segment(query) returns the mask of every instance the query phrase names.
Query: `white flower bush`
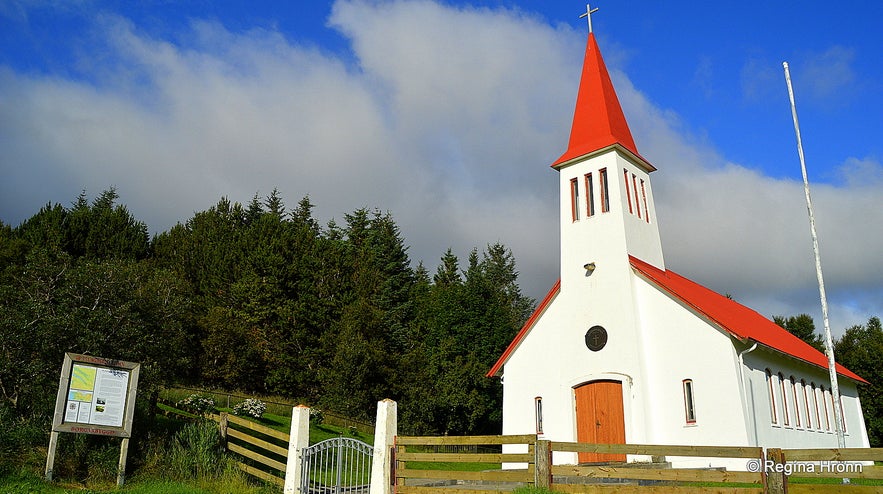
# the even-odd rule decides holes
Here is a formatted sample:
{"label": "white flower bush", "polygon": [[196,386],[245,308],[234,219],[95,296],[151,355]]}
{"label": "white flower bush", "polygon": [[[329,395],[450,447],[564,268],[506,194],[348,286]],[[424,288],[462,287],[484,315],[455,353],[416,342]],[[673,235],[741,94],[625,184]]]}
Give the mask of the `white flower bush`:
{"label": "white flower bush", "polygon": [[266,404],[262,401],[257,399],[249,398],[244,401],[234,406],[232,411],[234,415],[245,416],[249,416],[255,418],[261,418],[266,409]]}
{"label": "white flower bush", "polygon": [[177,403],[177,407],[200,415],[204,415],[215,411],[215,403],[212,397],[199,394],[193,394]]}

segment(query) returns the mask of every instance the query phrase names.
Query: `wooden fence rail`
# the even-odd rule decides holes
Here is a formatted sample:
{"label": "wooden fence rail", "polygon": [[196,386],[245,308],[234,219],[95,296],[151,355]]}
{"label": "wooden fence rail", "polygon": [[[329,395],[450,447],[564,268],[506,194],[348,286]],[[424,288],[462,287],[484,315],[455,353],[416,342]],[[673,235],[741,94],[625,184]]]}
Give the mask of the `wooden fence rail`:
{"label": "wooden fence rail", "polygon": [[[552,490],[573,493],[595,493],[608,492],[615,487],[616,492],[633,493],[662,492],[676,494],[725,493],[762,494],[767,481],[763,472],[732,471],[721,468],[667,468],[664,464],[644,462],[596,464],[594,465],[554,465],[550,467]],[[758,447],[682,446],[676,445],[603,444],[552,442],[549,448],[551,452],[582,453],[596,453],[645,456],[660,460],[667,457],[718,459],[750,459],[762,465],[764,461],[763,449]]]}
{"label": "wooden fence rail", "polygon": [[[783,464],[787,474],[785,480],[788,492],[795,494],[840,493],[850,494],[883,493],[883,467],[873,463],[883,461],[883,448],[845,448],[843,449],[782,449]],[[849,479],[850,483],[817,484],[805,482],[818,482],[820,479],[833,479],[837,480]]]}
{"label": "wooden fence rail", "polygon": [[[221,437],[226,450],[244,459],[248,459],[249,463],[239,460],[235,462],[237,467],[248,474],[279,486],[284,485],[284,476],[286,469],[285,461],[288,454],[289,434],[284,433],[243,418],[224,412],[220,414],[208,414],[204,417],[215,422],[219,425]],[[174,403],[163,400],[158,401],[168,407],[160,411],[165,415],[174,415],[187,420],[196,420],[198,416],[177,410]]]}
{"label": "wooden fence rail", "polygon": [[251,465],[241,461],[236,462],[237,466],[244,472],[280,486],[284,485],[284,476],[286,469],[286,460],[288,453],[289,434],[284,433],[236,416],[223,413],[216,419],[221,429],[221,435],[226,441],[227,450],[250,460],[258,465]]}
{"label": "wooden fence rail", "polygon": [[[459,494],[463,492],[473,492],[477,485],[481,485],[481,491],[490,493],[510,491],[513,485],[531,485],[535,483],[536,435],[511,435],[507,436],[470,436],[456,437],[440,436],[422,437],[400,436],[396,437],[395,474],[395,493],[400,494],[427,494],[443,486],[445,494]],[[503,470],[500,465],[507,462],[525,463],[528,468]],[[504,454],[502,445],[523,445],[522,452]]]}

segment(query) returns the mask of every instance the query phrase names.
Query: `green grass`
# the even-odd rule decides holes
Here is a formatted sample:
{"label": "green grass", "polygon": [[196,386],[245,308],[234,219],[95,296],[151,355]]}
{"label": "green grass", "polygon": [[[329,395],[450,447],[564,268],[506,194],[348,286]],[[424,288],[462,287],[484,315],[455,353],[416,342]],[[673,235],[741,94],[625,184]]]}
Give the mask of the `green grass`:
{"label": "green grass", "polygon": [[[788,483],[803,484],[836,485],[842,484],[842,478],[824,477],[795,477],[793,476],[788,479]],[[850,485],[873,486],[883,486],[883,479],[875,479],[851,478]]]}
{"label": "green grass", "polygon": [[0,491],[4,494],[58,494],[72,492],[87,494],[109,493],[114,492],[134,494],[278,494],[279,489],[267,486],[251,485],[241,480],[220,479],[215,481],[204,481],[197,485],[192,482],[188,483],[153,479],[134,479],[122,487],[118,487],[112,484],[103,486],[92,486],[86,487],[80,484],[62,483],[51,483],[32,475],[15,475],[4,478],[0,477]]}

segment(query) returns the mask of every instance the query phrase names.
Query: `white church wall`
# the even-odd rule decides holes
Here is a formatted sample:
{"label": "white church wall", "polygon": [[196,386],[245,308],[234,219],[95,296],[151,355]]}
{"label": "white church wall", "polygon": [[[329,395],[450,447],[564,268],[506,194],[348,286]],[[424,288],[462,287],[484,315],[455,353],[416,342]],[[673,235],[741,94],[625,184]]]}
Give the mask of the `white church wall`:
{"label": "white church wall", "polygon": [[[833,401],[830,394],[830,382],[827,370],[787,357],[764,347],[745,355],[746,388],[749,395],[749,404],[754,410],[755,423],[751,425],[751,433],[756,444],[765,447],[794,448],[834,448],[838,447],[835,429]],[[845,438],[847,447],[869,447],[867,433],[855,382],[841,377],[838,381],[846,428]],[[771,370],[772,392],[768,381],[767,369]],[[772,405],[771,400],[775,401],[775,419]],[[779,378],[780,372],[784,379]]]}
{"label": "white church wall", "polygon": [[[641,344],[645,348],[647,376],[647,400],[653,404],[648,420],[648,442],[652,444],[716,445],[737,446],[747,445],[746,420],[742,405],[736,355],[729,336],[638,276],[634,276],[635,294],[640,308],[641,330]],[[733,461],[701,458],[668,458],[677,467],[732,466]],[[688,421],[684,385],[684,380],[690,380],[692,389],[694,421]],[[734,460],[744,468],[744,460]]]}
{"label": "white church wall", "polygon": [[[618,171],[618,176],[621,180],[619,193],[621,197],[623,212],[622,216],[625,227],[626,240],[629,248],[628,253],[660,269],[665,269],[663,254],[655,210],[655,203],[649,174],[641,167],[619,155],[617,159]],[[622,175],[623,171],[628,171],[628,182]],[[631,212],[629,212],[629,203],[631,203]]]}
{"label": "white church wall", "polygon": [[[569,294],[561,293],[554,299],[541,318],[527,335],[505,365],[503,377],[504,393],[503,401],[504,411],[503,434],[537,433],[535,399],[542,398],[543,420],[542,438],[560,441],[577,441],[574,395],[574,387],[584,383],[600,380],[613,380],[622,382],[626,442],[637,442],[647,435],[644,430],[644,403],[638,388],[641,375],[639,356],[635,355],[633,341],[626,336],[634,331],[622,325],[634,323],[620,319],[607,311],[593,310],[594,304],[589,304],[585,296],[573,292]],[[601,351],[593,352],[585,345],[585,332],[596,323],[608,329],[608,343]],[[555,463],[575,463],[576,454],[555,454]]]}

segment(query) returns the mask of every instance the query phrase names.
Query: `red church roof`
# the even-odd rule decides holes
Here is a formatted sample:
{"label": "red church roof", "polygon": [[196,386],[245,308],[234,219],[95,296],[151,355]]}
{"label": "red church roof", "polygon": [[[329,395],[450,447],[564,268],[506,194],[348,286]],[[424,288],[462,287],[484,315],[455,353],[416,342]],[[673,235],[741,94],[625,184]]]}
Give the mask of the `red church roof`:
{"label": "red church roof", "polygon": [[568,148],[551,166],[555,167],[568,161],[618,143],[640,159],[636,146],[593,34],[589,33],[584,62],[573,120]]}
{"label": "red church roof", "polygon": [[[793,358],[827,369],[827,357],[813,347],[755,311],[673,272],[669,270],[663,271],[630,255],[630,263],[637,273],[703,316],[712,323],[742,341],[756,342]],[[560,279],[546,296],[498,360],[485,376],[489,377],[499,375],[506,362],[560,290]],[[868,382],[838,363],[837,370],[840,375],[864,383]]]}
{"label": "red church roof", "polygon": [[[826,356],[799,338],[755,311],[673,272],[669,270],[663,271],[630,255],[631,266],[641,275],[685,304],[689,306],[732,335],[743,341],[754,341],[792,357],[823,368],[828,369],[828,361]],[[841,375],[864,383],[868,382],[838,363],[837,372]]]}

